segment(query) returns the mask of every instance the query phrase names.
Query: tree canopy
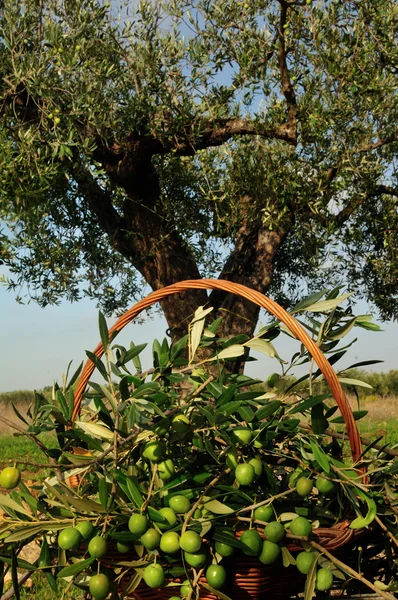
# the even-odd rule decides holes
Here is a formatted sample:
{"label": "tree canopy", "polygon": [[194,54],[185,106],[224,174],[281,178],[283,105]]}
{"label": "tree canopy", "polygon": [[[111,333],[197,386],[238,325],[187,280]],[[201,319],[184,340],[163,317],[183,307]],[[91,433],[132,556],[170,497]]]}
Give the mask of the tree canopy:
{"label": "tree canopy", "polygon": [[[26,284],[29,296],[44,305],[89,294],[108,312],[124,309],[148,284],[153,290],[180,280],[215,275],[266,291],[285,305],[294,300],[304,283],[310,289],[325,282],[346,285],[376,305],[384,318],[397,317],[397,193],[398,110],[397,87],[398,55],[397,38],[398,6],[395,0],[252,0],[246,3],[235,0],[143,0],[119,7],[88,0],[2,0],[0,43],[0,214],[3,224],[0,233],[1,260],[8,269],[7,284],[21,296]],[[224,313],[229,330],[251,332],[258,318],[258,309],[214,291],[208,301]],[[197,306],[208,302],[205,292],[192,292],[162,304],[170,327],[177,330]]]}

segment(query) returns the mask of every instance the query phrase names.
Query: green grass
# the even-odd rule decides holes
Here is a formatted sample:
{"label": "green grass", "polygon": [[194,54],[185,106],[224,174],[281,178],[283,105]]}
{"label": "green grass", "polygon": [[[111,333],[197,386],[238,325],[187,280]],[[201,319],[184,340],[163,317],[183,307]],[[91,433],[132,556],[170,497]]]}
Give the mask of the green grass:
{"label": "green grass", "polygon": [[362,436],[367,439],[373,440],[379,437],[384,436],[380,443],[384,443],[391,446],[398,443],[398,419],[394,418],[390,420],[382,421],[376,421],[367,417],[358,422],[358,428]]}
{"label": "green grass", "polygon": [[[62,581],[58,584],[60,589],[56,592],[51,588],[44,573],[37,572],[32,575],[31,582],[33,586],[29,587],[23,585],[20,590],[20,596],[21,600],[46,600],[59,600],[62,596],[62,591],[66,588],[66,584]],[[84,592],[75,586],[72,586],[71,590],[65,593],[64,600],[81,600],[84,596]]]}
{"label": "green grass", "polygon": [[[46,456],[42,451],[32,440],[25,436],[16,436],[9,434],[0,435],[0,467],[3,468],[13,462],[18,462],[18,460],[26,460],[35,463],[47,463],[48,461]],[[40,441],[48,448],[59,448],[56,438],[52,435],[47,433],[39,436]],[[41,479],[45,475],[43,470],[34,466],[26,465],[26,471],[40,474],[37,479]],[[20,467],[24,467],[22,462]]]}

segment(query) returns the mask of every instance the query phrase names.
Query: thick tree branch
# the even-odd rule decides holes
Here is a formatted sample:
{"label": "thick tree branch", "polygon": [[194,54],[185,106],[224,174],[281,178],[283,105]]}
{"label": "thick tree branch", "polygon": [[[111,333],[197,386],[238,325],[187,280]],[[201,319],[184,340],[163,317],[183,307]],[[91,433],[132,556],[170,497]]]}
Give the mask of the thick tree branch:
{"label": "thick tree branch", "polygon": [[[288,231],[288,217],[286,217],[285,228],[279,230],[271,231],[264,227],[260,221],[253,223],[248,219],[244,219],[236,237],[235,246],[225,263],[219,278],[240,283],[265,294],[271,283],[274,259]],[[226,294],[220,291],[213,291],[209,298],[209,304],[217,309],[223,318],[221,333],[231,331],[252,335],[258,319],[259,309],[256,305],[240,297]],[[241,200],[243,214],[250,215],[250,198],[246,197]]]}
{"label": "thick tree branch", "polygon": [[[258,136],[268,139],[277,139],[295,146],[297,143],[295,126],[292,129],[292,120],[274,128],[269,128],[257,122],[237,117],[220,119],[196,121],[187,130],[186,135],[164,141],[152,136],[141,136],[135,133],[130,133],[122,144],[111,143],[107,145],[99,143],[94,157],[106,167],[108,174],[112,176],[115,181],[124,182],[134,173],[148,167],[153,156],[172,153],[178,156],[193,156],[199,151],[207,148],[219,146],[236,137],[245,135]],[[193,128],[198,132],[192,132]]]}
{"label": "thick tree branch", "polygon": [[[142,158],[138,159],[141,169],[138,173],[134,170],[130,173],[131,163],[125,164],[119,169],[113,165],[104,166],[113,182],[120,182],[126,193],[123,217],[118,213],[113,204],[111,195],[101,187],[89,171],[83,167],[74,165],[70,171],[78,186],[79,193],[86,199],[90,210],[95,216],[102,230],[108,235],[112,247],[134,265],[151,287],[155,290],[185,279],[200,279],[200,273],[191,252],[174,226],[151,208],[158,198],[159,193],[157,176],[149,161],[144,162]],[[207,293],[203,290],[197,291],[193,290],[180,295],[178,303],[168,298],[161,302],[170,330],[178,337],[185,332],[187,321],[193,314],[197,306],[207,304]]]}
{"label": "thick tree branch", "polygon": [[197,151],[208,148],[221,145],[233,137],[245,135],[254,135],[269,139],[276,139],[284,141],[294,146],[297,142],[295,132],[291,131],[290,121],[275,128],[268,128],[256,122],[237,117],[233,118],[219,119],[215,121],[208,121],[200,134],[196,139],[183,141],[172,142],[169,147],[163,146],[163,154],[173,149],[177,155],[194,155]]}
{"label": "thick tree branch", "polygon": [[[77,184],[79,193],[86,201],[91,212],[96,216],[98,223],[103,231],[109,236],[112,246],[122,254],[131,260],[138,259],[131,254],[131,242],[128,238],[126,232],[127,231],[126,224],[113,205],[110,193],[100,186],[88,169],[74,164],[69,169],[71,175]],[[129,247],[129,252],[126,251],[126,243]]]}
{"label": "thick tree branch", "polygon": [[374,188],[374,189],[362,198],[360,198],[355,201],[351,201],[350,205],[346,206],[338,213],[334,217],[335,222],[340,226],[342,226],[358,209],[366,200],[384,195],[384,194],[398,197],[398,190],[384,184],[380,184]]}
{"label": "thick tree branch", "polygon": [[394,188],[390,186],[382,184],[381,185],[380,184],[372,195],[374,196],[387,195],[394,196],[398,197],[398,188]]}
{"label": "thick tree branch", "polygon": [[398,130],[392,134],[386,137],[379,137],[377,141],[372,143],[360,145],[354,152],[362,153],[371,151],[394,142],[398,142]]}

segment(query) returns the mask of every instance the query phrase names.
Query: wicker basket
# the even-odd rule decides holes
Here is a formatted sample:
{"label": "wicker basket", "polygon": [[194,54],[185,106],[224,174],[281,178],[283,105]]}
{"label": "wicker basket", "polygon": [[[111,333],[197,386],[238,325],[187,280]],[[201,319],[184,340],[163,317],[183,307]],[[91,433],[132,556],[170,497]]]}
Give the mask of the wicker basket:
{"label": "wicker basket", "polygon": [[[327,382],[343,417],[354,462],[360,457],[362,450],[361,440],[351,409],[336,374],[328,361],[300,324],[278,304],[262,294],[243,285],[221,280],[200,279],[184,281],[151,293],[121,316],[109,331],[109,335],[113,338],[129,323],[145,309],[169,296],[193,289],[216,289],[239,295],[265,309],[286,325],[292,333],[306,348],[314,359]],[[288,569],[274,565],[267,567],[263,565],[255,558],[240,555],[238,560],[234,560],[231,580],[224,592],[235,600],[261,600],[267,596],[276,600],[285,600],[298,591],[303,581],[295,568]],[[362,533],[348,528],[349,522],[331,528],[314,530],[314,537],[323,546],[329,550],[334,551],[353,542]],[[141,583],[128,597],[138,600],[167,600],[178,593],[178,589],[172,586],[154,590]],[[90,377],[95,368],[92,361],[88,359],[81,374],[75,390],[75,400],[72,423],[78,415],[83,395]],[[216,600],[216,596],[202,588],[200,595],[200,600]],[[286,546],[292,553],[303,549],[294,541]],[[99,357],[103,356],[104,349],[101,342],[93,352]],[[103,558],[104,565],[107,560],[112,562],[112,555]],[[124,588],[129,581],[121,583]],[[68,484],[76,485],[76,480]]]}

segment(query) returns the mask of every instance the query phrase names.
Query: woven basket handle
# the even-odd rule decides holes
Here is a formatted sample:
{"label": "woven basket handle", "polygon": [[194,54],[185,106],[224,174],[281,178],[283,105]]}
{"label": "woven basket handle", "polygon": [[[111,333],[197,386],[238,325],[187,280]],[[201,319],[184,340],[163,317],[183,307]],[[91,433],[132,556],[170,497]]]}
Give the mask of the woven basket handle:
{"label": "woven basket handle", "polygon": [[[302,342],[317,364],[328,384],[342,415],[344,420],[354,462],[358,460],[362,452],[362,446],[358,430],[350,406],[335,372],[332,367],[319,348],[299,323],[277,303],[262,294],[243,285],[223,280],[202,279],[184,281],[163,288],[152,293],[137,303],[118,319],[109,331],[109,334],[115,336],[130,322],[145,309],[169,296],[191,289],[215,289],[239,295],[265,309],[285,324],[296,338]],[[79,412],[83,394],[95,367],[90,358],[86,363],[78,380],[74,398],[74,410],[72,416],[72,423]],[[104,350],[102,342],[95,348],[94,353],[99,357],[103,356]]]}

